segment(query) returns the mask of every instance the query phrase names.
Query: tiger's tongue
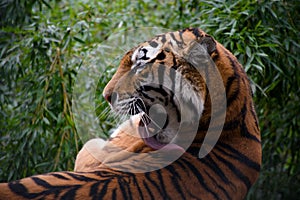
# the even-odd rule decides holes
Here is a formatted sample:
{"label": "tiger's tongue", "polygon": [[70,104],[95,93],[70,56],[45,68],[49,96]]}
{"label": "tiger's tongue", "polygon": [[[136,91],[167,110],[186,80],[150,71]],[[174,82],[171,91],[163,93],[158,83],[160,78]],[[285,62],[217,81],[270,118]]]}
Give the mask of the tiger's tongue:
{"label": "tiger's tongue", "polygon": [[[147,132],[146,128],[142,121],[142,119],[139,123],[139,127],[138,129],[141,137],[145,143],[147,145],[152,148],[156,150],[162,149],[162,150],[167,152],[172,151],[173,153],[176,152],[182,154],[186,151],[184,149],[176,144],[171,144],[173,143],[167,144],[161,143],[157,141],[155,137],[155,133],[152,133],[149,137],[149,132]],[[151,126],[149,123],[147,126],[147,128],[151,130]],[[149,126],[149,124],[150,125],[150,129]]]}
{"label": "tiger's tongue", "polygon": [[171,144],[173,143],[167,144],[161,143],[156,140],[154,136],[147,137],[144,135],[146,130],[145,131],[145,127],[140,127],[140,133],[143,138],[142,138],[146,145],[154,149],[155,150],[163,150],[160,152],[163,152],[167,154],[168,156],[177,155],[177,154],[179,155],[178,157],[184,153],[185,151],[184,149],[176,144]]}
{"label": "tiger's tongue", "polygon": [[[166,144],[161,143],[157,141],[155,137],[155,133],[150,133],[152,132],[150,131],[155,129],[151,128],[151,123],[145,124],[141,121],[139,123],[139,129],[138,127],[139,133],[141,137],[145,143],[147,145],[156,150],[163,148]],[[153,132],[155,132],[154,130]]]}
{"label": "tiger's tongue", "polygon": [[154,136],[150,137],[143,138],[143,140],[145,143],[145,144],[156,150],[163,148],[166,144],[161,143],[157,141],[154,137]]}
{"label": "tiger's tongue", "polygon": [[148,124],[144,124],[141,119],[139,125],[139,129],[138,127],[139,133],[142,139],[145,143],[146,145],[156,150],[159,149],[163,148],[166,144],[163,144],[159,142],[155,139],[155,135],[148,135],[152,133],[149,133],[149,129],[152,129],[148,127],[147,126],[148,131],[147,133],[146,126],[150,125]]}

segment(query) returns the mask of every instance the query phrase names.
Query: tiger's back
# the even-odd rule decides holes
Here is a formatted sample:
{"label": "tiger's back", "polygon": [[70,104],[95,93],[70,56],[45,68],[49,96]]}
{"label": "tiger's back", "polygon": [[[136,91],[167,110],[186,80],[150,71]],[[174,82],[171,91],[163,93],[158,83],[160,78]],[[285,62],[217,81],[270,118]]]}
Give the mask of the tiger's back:
{"label": "tiger's back", "polygon": [[[139,199],[243,199],[258,176],[261,163],[261,154],[260,133],[252,99],[251,90],[247,76],[235,57],[226,49],[211,37],[199,29],[185,29],[177,32],[164,34],[153,39],[128,52],[122,60],[120,66],[112,79],[107,85],[104,91],[104,96],[111,102],[113,92],[120,92],[123,88],[117,84],[118,80],[134,70],[133,76],[142,74],[145,68],[131,68],[139,62],[143,64],[148,62],[157,63],[161,63],[181,73],[192,84],[197,85],[193,89],[201,92],[201,101],[195,101],[203,103],[203,107],[196,136],[187,150],[179,159],[164,168],[144,173],[132,173],[111,169],[91,155],[81,153],[77,158],[77,172],[57,172],[30,177],[13,182],[0,184],[0,199],[9,198],[24,199]],[[196,42],[204,46],[220,72],[226,93],[226,114],[220,138],[209,153],[203,158],[199,159],[198,154],[203,144],[208,129],[214,133],[221,124],[216,123],[214,127],[209,126],[212,119],[212,100],[214,94],[205,87],[209,78],[205,77],[193,78],[192,69],[180,58],[187,52],[180,52],[177,47],[187,44],[193,44],[190,42]],[[155,147],[141,139],[134,138],[127,134],[121,134],[116,138],[111,140],[110,142],[119,144],[130,151],[145,153],[155,151]],[[128,159],[127,167],[136,168],[133,161],[143,159],[146,154],[136,154],[132,158],[124,158],[121,153],[113,158],[107,158],[110,162],[118,164]],[[133,59],[139,49],[145,54]],[[160,46],[156,54],[148,49]],[[176,154],[177,149],[169,154]],[[103,148],[103,156],[107,152]],[[160,91],[155,88],[151,91]],[[145,51],[144,46],[150,51]]]}
{"label": "tiger's back", "polygon": [[[0,195],[1,199],[96,199],[243,199],[248,188],[252,184],[252,180],[245,181],[247,186],[240,183],[240,178],[248,179],[242,176],[235,178],[236,174],[230,170],[218,171],[223,168],[214,163],[212,158],[207,159],[203,162],[189,154],[185,154],[179,159],[170,165],[160,170],[152,172],[136,174],[116,171],[105,168],[99,168],[95,171],[91,172],[57,172],[25,178],[20,181],[13,182],[6,184],[0,184],[1,191]],[[244,174],[240,171],[239,173]]]}

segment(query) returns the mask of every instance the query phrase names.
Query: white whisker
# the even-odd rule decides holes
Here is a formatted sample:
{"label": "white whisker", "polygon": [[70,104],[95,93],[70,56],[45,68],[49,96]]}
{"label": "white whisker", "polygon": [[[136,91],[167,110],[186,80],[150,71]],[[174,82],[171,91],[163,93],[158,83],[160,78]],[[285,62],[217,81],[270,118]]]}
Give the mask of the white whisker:
{"label": "white whisker", "polygon": [[101,106],[107,102],[105,101],[103,101],[98,104],[96,104],[98,105],[94,108],[97,109]]}
{"label": "white whisker", "polygon": [[153,124],[154,125],[160,130],[162,129],[153,119],[140,108],[138,104],[137,107],[141,113],[142,111],[144,115],[144,116],[148,118],[146,119],[149,119]]}
{"label": "white whisker", "polygon": [[110,112],[112,111],[107,107],[103,110],[102,111],[97,117],[98,119],[102,118],[106,118],[110,115],[112,114]]}

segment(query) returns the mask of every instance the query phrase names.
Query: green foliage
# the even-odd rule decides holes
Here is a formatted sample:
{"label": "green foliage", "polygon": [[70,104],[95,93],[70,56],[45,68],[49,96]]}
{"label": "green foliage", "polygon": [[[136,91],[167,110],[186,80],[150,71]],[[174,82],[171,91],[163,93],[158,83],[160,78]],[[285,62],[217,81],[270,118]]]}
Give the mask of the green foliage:
{"label": "green foliage", "polygon": [[[298,150],[300,142],[299,96],[300,92],[300,56],[299,28],[300,24],[300,4],[296,1],[248,1],[244,0],[232,1],[217,0],[211,1],[185,1],[181,0],[171,1],[129,1],[61,0],[51,1],[47,0],[13,1],[5,0],[0,3],[0,148],[0,181],[14,180],[35,174],[61,170],[72,170],[75,157],[82,144],[77,134],[71,109],[72,89],[78,70],[86,63],[93,62],[91,55],[96,55],[95,46],[106,40],[111,34],[127,28],[146,27],[160,27],[175,30],[187,27],[200,27],[223,44],[237,56],[252,80],[257,110],[260,120],[263,145],[263,166],[260,178],[248,196],[248,199],[290,199],[298,197],[300,181],[300,151]],[[101,96],[101,90],[113,74],[114,69],[105,72],[99,81],[96,96],[97,113],[101,113],[108,106]],[[99,119],[105,135],[113,125],[106,117],[101,115]]]}

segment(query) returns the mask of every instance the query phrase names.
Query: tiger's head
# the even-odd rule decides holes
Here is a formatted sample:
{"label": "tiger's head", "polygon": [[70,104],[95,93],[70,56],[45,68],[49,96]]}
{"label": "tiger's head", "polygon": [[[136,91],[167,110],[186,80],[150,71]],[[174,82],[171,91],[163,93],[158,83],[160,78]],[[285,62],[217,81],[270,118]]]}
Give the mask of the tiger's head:
{"label": "tiger's head", "polygon": [[[146,144],[155,149],[159,149],[166,144],[175,142],[179,140],[191,139],[196,145],[198,149],[201,142],[204,138],[207,130],[212,119],[211,118],[213,112],[217,113],[226,112],[226,120],[230,120],[230,118],[235,116],[237,112],[235,109],[240,109],[238,105],[226,110],[226,99],[220,100],[217,104],[224,105],[222,109],[212,110],[212,106],[211,98],[219,93],[225,93],[225,89],[228,79],[234,87],[239,83],[235,80],[229,78],[243,71],[232,67],[234,60],[227,57],[235,57],[231,54],[227,55],[228,51],[211,37],[199,29],[191,28],[159,35],[148,41],[143,43],[132,49],[122,58],[119,67],[114,75],[103,91],[103,95],[110,104],[113,110],[121,114],[125,114],[134,115],[140,113],[144,113],[140,123],[140,134]],[[211,69],[216,69],[220,76],[221,81],[218,81],[216,76],[212,74]],[[224,88],[223,92],[218,92],[217,88]],[[195,135],[187,134],[195,131]],[[244,93],[248,96],[248,91]]]}

